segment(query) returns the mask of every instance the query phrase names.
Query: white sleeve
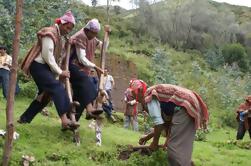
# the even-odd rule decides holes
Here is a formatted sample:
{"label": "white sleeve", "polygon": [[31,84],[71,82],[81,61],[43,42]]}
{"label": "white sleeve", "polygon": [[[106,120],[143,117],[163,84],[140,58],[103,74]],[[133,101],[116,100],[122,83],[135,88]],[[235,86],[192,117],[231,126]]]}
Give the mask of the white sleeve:
{"label": "white sleeve", "polygon": [[114,83],[113,75],[112,77],[110,74],[110,80]]}
{"label": "white sleeve", "polygon": [[48,37],[43,37],[42,40],[42,49],[41,54],[42,58],[49,66],[52,71],[57,74],[60,75],[62,72],[61,68],[59,67],[55,60],[55,58],[53,54],[54,48],[54,44],[52,39]]}
{"label": "white sleeve", "polygon": [[12,64],[12,57],[8,55],[7,56],[6,62],[10,67]]}
{"label": "white sleeve", "polygon": [[86,57],[86,53],[85,49],[79,48],[77,46],[76,50],[78,58],[78,59],[82,65],[83,63],[84,66],[91,67],[92,67],[92,68],[96,66],[95,64],[89,61]]}
{"label": "white sleeve", "polygon": [[136,104],[136,100],[135,99],[129,102],[131,106],[132,105],[135,105]]}

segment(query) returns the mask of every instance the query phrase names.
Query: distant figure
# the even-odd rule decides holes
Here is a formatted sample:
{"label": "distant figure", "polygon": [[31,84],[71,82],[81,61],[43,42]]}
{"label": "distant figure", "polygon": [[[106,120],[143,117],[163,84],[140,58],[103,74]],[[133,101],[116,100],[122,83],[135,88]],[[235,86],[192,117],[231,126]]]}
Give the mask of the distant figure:
{"label": "distant figure", "polygon": [[247,96],[244,103],[240,104],[239,108],[236,110],[237,116],[236,118],[239,123],[239,127],[238,127],[236,139],[238,140],[242,140],[245,134],[246,130],[248,130],[250,138],[251,140],[251,95],[249,96]]}
{"label": "distant figure", "polygon": [[128,88],[127,88],[124,94],[124,101],[126,105],[126,108],[124,114],[125,118],[124,123],[124,128],[129,128],[130,126],[131,125],[134,131],[138,131],[138,118],[137,120],[138,112],[138,103],[134,97],[132,93],[132,89]]}
{"label": "distant figure", "polygon": [[[150,133],[153,140],[150,145],[150,149],[154,150],[159,147],[159,140],[161,132],[164,130],[168,131],[169,126],[167,125],[167,121],[165,120],[165,116],[172,116],[172,122],[170,134],[168,141],[167,147],[168,157],[168,161],[169,165],[174,166],[187,166],[192,164],[191,157],[192,159],[193,144],[195,137],[196,130],[202,127],[205,128],[208,121],[208,113],[207,108],[201,97],[195,92],[185,88],[174,85],[168,84],[160,84],[152,86],[146,89],[146,85],[140,81],[135,81],[131,84],[131,88],[133,92],[134,97],[137,98],[152,119],[154,124],[154,129],[153,133]],[[139,141],[140,144],[146,143],[149,137],[142,137]]]}
{"label": "distant figure", "polygon": [[[114,122],[116,122],[116,120],[112,114],[112,106],[110,101],[109,98],[108,93],[107,95],[106,91],[101,91],[101,93],[100,93],[102,97],[102,108],[107,115],[107,117],[111,119]],[[95,71],[96,70],[92,69],[91,68],[89,76],[91,80],[95,86],[98,93],[99,86],[98,88],[99,82],[99,80],[95,73]],[[92,104],[94,105],[97,103],[93,104],[95,103]]]}
{"label": "distant figure", "polygon": [[10,69],[10,68],[12,64],[12,57],[6,53],[6,47],[4,46],[0,46],[0,82],[2,86],[3,90],[3,95],[6,100],[7,98],[9,85]]}
{"label": "distant figure", "polygon": [[107,93],[108,94],[112,109],[114,109],[113,107],[112,96],[111,94],[113,89],[115,85],[114,79],[113,78],[111,74],[110,76],[108,69],[105,69],[104,72],[104,88]]}

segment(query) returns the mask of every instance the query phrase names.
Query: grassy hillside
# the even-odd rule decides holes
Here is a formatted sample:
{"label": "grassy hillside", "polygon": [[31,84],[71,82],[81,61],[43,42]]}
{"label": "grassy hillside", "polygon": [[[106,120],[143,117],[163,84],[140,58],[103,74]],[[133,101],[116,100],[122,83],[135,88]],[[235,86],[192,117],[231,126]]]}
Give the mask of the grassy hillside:
{"label": "grassy hillside", "polygon": [[[196,141],[194,144],[193,159],[196,165],[211,166],[225,165],[230,166],[242,166],[251,165],[251,143],[248,135],[246,135],[243,141],[235,141],[236,129],[237,123],[235,119],[235,108],[243,101],[243,97],[251,93],[250,73],[242,73],[238,67],[231,65],[218,64],[219,54],[209,54],[196,50],[185,50],[179,51],[174,49],[168,45],[155,40],[146,34],[137,35],[133,20],[138,11],[134,10],[123,12],[119,15],[112,15],[111,20],[112,33],[110,37],[109,52],[109,56],[117,56],[126,62],[134,63],[137,67],[137,74],[139,78],[144,80],[150,85],[158,83],[170,83],[180,85],[196,91],[203,97],[209,109],[210,114],[209,133],[205,134],[198,132],[199,139],[205,141]],[[119,151],[129,144],[137,145],[138,139],[143,132],[134,132],[123,129],[123,113],[115,113],[122,120],[118,123],[112,124],[105,120],[103,130],[103,145],[100,147],[95,146],[94,131],[87,127],[89,122],[82,118],[80,130],[81,134],[81,147],[76,147],[71,141],[71,132],[60,132],[60,122],[58,118],[54,107],[48,107],[51,116],[46,117],[39,114],[31,124],[20,125],[15,122],[20,115],[26,108],[31,101],[28,97],[32,97],[35,90],[33,83],[21,78],[20,84],[22,89],[21,96],[17,97],[15,104],[15,110],[14,115],[16,131],[20,134],[20,138],[14,142],[11,165],[19,165],[22,155],[30,155],[34,156],[36,160],[32,165],[53,165],[57,166],[66,165],[80,166],[89,165],[150,165],[165,165],[167,156],[166,152],[160,150],[156,152],[151,156],[141,156],[137,154],[132,155],[130,159],[126,161],[121,161],[117,159]],[[95,8],[85,7],[75,4],[76,13],[79,17],[79,23],[74,31],[82,27],[83,19],[89,17],[96,17],[105,22],[105,11],[101,8]],[[236,13],[239,24],[249,19],[250,8],[232,8],[232,6],[226,6]],[[0,88],[0,129],[5,129],[5,101],[2,97]],[[21,49],[21,54],[24,55],[28,46],[32,44],[27,42]],[[40,20],[43,25],[45,20],[38,11],[38,18],[33,20]],[[35,34],[36,28],[31,24],[32,29],[28,27],[31,32],[25,34]],[[0,137],[0,154],[2,154],[2,148],[4,144],[4,140]],[[115,64],[111,69],[113,71],[121,71],[116,69],[123,63],[119,65]],[[30,36],[26,35],[26,39],[21,42],[30,41]],[[142,118],[139,118],[141,129],[142,127]],[[212,65],[218,65],[215,69]],[[64,8],[60,7],[62,13]],[[34,7],[32,3],[29,7]],[[63,7],[68,9],[68,5]],[[167,6],[163,5],[162,9]],[[54,9],[49,12],[53,13]]]}
{"label": "grassy hillside", "polygon": [[[69,165],[75,166],[84,165],[133,165],[151,165],[154,163],[157,165],[161,165],[165,164],[166,153],[160,150],[161,151],[156,152],[150,157],[134,154],[129,160],[125,161],[117,160],[118,152],[119,147],[130,144],[136,145],[139,138],[142,132],[139,133],[123,129],[122,123],[112,124],[106,121],[103,128],[103,145],[100,147],[95,146],[94,131],[87,127],[89,122],[82,118],[80,131],[81,133],[81,147],[76,147],[71,141],[71,132],[60,132],[60,122],[56,115],[54,107],[49,107],[50,116],[46,117],[39,114],[31,124],[22,125],[15,123],[16,130],[20,135],[19,139],[15,140],[14,143],[11,161],[11,165],[19,165],[22,155],[32,155],[37,160],[32,164],[37,166],[44,165],[56,165],[54,166]],[[251,164],[250,157],[250,152],[251,144],[247,142],[248,136],[246,135],[243,142],[234,142],[235,132],[233,129],[210,129],[206,142],[195,142],[194,146],[193,159],[196,165],[210,166],[217,165],[240,165],[245,166]],[[15,122],[19,116],[25,109],[31,100],[30,99],[22,98],[17,98],[15,105],[15,111],[14,115]],[[0,129],[5,128],[5,113],[4,109],[5,105],[5,101],[1,98],[0,105]],[[2,154],[2,148],[4,143],[4,139],[0,138],[0,154]],[[122,117],[122,114],[116,113],[118,116]]]}

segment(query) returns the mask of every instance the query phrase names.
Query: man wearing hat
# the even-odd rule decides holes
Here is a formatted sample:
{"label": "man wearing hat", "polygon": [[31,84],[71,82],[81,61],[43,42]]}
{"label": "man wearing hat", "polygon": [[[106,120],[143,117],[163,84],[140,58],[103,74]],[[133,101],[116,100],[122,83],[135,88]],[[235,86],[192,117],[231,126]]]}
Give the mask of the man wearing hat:
{"label": "man wearing hat", "polygon": [[85,108],[88,114],[87,119],[92,118],[97,118],[97,115],[92,114],[96,111],[92,104],[96,98],[98,94],[97,89],[93,82],[89,78],[89,74],[91,69],[95,69],[98,73],[103,72],[101,68],[97,66],[93,63],[96,48],[102,48],[102,42],[96,38],[101,28],[99,21],[96,19],[90,19],[86,25],[71,37],[71,44],[72,42],[71,51],[71,56],[69,64],[69,68],[71,76],[70,81],[72,85],[73,91],[74,100],[80,102],[80,107],[77,107],[76,112],[76,119],[78,121],[83,112]]}
{"label": "man wearing hat", "polygon": [[[185,88],[179,86],[168,84],[160,84],[152,86],[146,89],[142,82],[138,80],[134,80],[130,86],[132,90],[134,95],[142,105],[148,113],[152,119],[154,124],[154,130],[152,134],[153,140],[149,147],[152,149],[157,149],[161,132],[164,130],[168,131],[166,127],[169,127],[166,122],[164,116],[172,116],[170,135],[167,142],[168,160],[169,165],[174,166],[187,166],[191,165],[191,161],[193,146],[193,141],[194,143],[196,129],[205,128],[208,121],[208,112],[207,108],[205,104],[199,95],[195,92]],[[139,143],[146,143],[149,137],[144,137],[139,140]]]}
{"label": "man wearing hat", "polygon": [[236,118],[239,123],[239,127],[238,127],[236,139],[239,140],[243,139],[243,138],[245,134],[246,130],[248,130],[250,138],[251,140],[251,97],[250,95],[245,98],[245,102],[241,104],[240,104],[239,108],[236,110],[237,116]]}
{"label": "man wearing hat", "polygon": [[4,98],[7,98],[9,83],[10,69],[12,62],[12,57],[6,53],[6,47],[4,46],[0,46],[0,81],[2,84],[1,83],[3,90],[3,94]]}
{"label": "man wearing hat", "polygon": [[70,103],[69,98],[63,85],[57,78],[60,77],[70,77],[70,73],[68,71],[60,69],[60,65],[62,58],[63,38],[69,33],[71,32],[75,24],[75,19],[71,11],[67,11],[63,16],[55,20],[55,25],[48,27],[42,28],[37,34],[38,40],[34,46],[30,50],[24,60],[21,67],[26,74],[31,75],[35,82],[37,86],[38,90],[38,96],[32,102],[25,112],[21,116],[18,122],[23,123],[30,123],[37,113],[41,112],[44,107],[48,104],[50,97],[54,103],[62,124],[62,129],[76,128],[80,125],[71,121],[67,118],[66,114],[70,109]]}

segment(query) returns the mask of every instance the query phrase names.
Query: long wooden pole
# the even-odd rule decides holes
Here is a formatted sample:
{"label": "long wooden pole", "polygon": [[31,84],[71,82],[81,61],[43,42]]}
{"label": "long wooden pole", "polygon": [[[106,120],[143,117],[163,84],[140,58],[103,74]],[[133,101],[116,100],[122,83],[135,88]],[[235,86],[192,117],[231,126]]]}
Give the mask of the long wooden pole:
{"label": "long wooden pole", "polygon": [[[105,25],[104,29],[105,31],[102,47],[101,52],[101,60],[100,65],[103,71],[105,68],[106,51],[106,50],[108,46],[109,38],[109,33],[111,30],[109,25]],[[95,125],[96,137],[96,145],[101,146],[102,138],[102,129],[101,127],[102,123],[101,119],[96,119]],[[104,81],[104,74],[102,73],[100,74],[99,83],[99,94],[98,98],[100,98],[101,100],[102,96],[101,93],[104,89],[103,85]],[[102,105],[102,103],[97,103],[97,105],[100,104]]]}
{"label": "long wooden pole", "polygon": [[3,153],[2,164],[3,166],[7,166],[9,162],[11,155],[12,148],[13,144],[13,136],[14,130],[13,117],[14,101],[16,85],[17,75],[17,66],[18,68],[17,62],[19,51],[20,36],[23,7],[23,0],[16,0],[16,15],[15,36],[13,42],[13,51],[12,64],[10,76],[10,80],[7,100],[6,115],[6,125],[7,133],[5,139],[5,144]]}
{"label": "long wooden pole", "polygon": [[[105,25],[104,30],[105,28],[105,32],[102,46],[101,53],[101,60],[100,65],[103,71],[105,68],[105,64],[106,54],[106,50],[108,45],[109,39],[109,33],[111,30],[109,25]],[[102,72],[99,79],[99,88],[100,90],[104,90],[103,84],[104,82],[104,75]]]}
{"label": "long wooden pole", "polygon": [[[75,113],[76,115],[76,107],[80,105],[80,103],[76,101],[73,101],[73,98],[71,86],[69,78],[66,77],[65,79],[65,83],[66,89],[71,105],[70,118],[72,122],[76,122]],[[66,57],[64,69],[68,71],[69,71],[69,64],[71,48],[71,45],[68,39],[67,44]],[[78,128],[72,130],[74,135],[73,137],[74,141],[78,147],[79,145],[80,147],[80,137]]]}

